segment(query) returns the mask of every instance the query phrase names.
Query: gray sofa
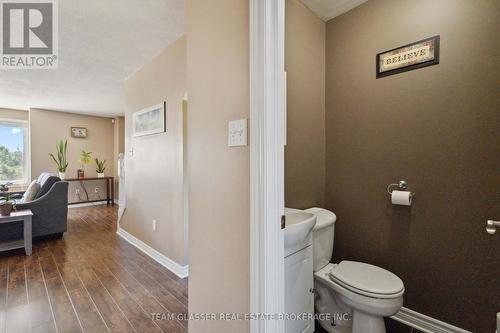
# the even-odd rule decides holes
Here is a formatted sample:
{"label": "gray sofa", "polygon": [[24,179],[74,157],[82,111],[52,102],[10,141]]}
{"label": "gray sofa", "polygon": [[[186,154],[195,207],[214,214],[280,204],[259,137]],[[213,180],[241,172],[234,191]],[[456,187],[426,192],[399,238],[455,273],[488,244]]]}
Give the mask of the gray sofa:
{"label": "gray sofa", "polygon": [[[39,190],[33,201],[28,202],[16,201],[16,210],[30,209],[33,213],[32,224],[32,232],[33,238],[48,236],[61,237],[67,229],[68,195],[68,183],[63,181],[58,177],[49,173],[42,173],[37,180],[40,186]],[[0,224],[0,241],[19,238],[22,238],[23,231],[22,222],[18,223]]]}

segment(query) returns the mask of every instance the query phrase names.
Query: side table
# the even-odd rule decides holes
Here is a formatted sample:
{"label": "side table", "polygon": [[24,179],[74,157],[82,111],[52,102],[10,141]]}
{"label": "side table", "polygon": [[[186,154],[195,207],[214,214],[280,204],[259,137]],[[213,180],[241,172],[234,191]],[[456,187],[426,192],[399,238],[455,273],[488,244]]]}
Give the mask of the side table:
{"label": "side table", "polygon": [[14,249],[24,248],[27,256],[32,254],[32,218],[33,214],[31,210],[23,210],[21,211],[13,211],[10,216],[0,216],[0,224],[18,222],[23,221],[23,238],[14,240],[2,241],[0,243],[0,251],[6,251]]}

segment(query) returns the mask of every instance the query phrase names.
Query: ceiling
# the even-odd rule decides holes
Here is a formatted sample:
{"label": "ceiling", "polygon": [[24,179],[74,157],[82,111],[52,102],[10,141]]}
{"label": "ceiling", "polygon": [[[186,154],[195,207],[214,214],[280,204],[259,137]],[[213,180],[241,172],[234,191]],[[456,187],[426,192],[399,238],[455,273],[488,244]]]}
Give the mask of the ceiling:
{"label": "ceiling", "polygon": [[124,80],[185,32],[185,0],[66,0],[58,1],[59,19],[59,68],[55,70],[0,70],[0,108],[24,109],[37,108],[104,116],[114,116],[124,114]]}
{"label": "ceiling", "polygon": [[323,20],[327,21],[348,11],[362,4],[369,0],[300,0],[309,8],[319,17]]}

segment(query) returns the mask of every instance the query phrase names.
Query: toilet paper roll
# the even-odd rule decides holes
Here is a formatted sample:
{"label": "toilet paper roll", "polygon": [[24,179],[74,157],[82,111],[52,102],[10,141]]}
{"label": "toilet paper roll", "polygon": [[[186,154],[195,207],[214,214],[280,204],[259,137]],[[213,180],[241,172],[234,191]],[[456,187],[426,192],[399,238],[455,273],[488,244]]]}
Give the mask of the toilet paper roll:
{"label": "toilet paper roll", "polygon": [[391,200],[392,204],[398,205],[411,206],[412,200],[412,193],[408,191],[401,191],[393,190],[391,196]]}

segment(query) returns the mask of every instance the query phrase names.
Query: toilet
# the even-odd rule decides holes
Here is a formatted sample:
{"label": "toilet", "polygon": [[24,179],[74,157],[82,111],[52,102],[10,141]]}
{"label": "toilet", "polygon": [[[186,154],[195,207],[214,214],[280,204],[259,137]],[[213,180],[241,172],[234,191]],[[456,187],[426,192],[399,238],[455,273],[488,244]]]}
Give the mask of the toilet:
{"label": "toilet", "polygon": [[320,325],[327,331],[331,333],[385,333],[384,317],[396,314],[403,305],[404,286],[402,280],[394,274],[382,268],[370,264],[352,261],[342,261],[337,264],[330,263],[333,251],[334,231],[336,215],[328,210],[317,208],[311,208],[304,211],[316,214],[317,222],[313,230],[313,257],[315,300],[315,309]]}

